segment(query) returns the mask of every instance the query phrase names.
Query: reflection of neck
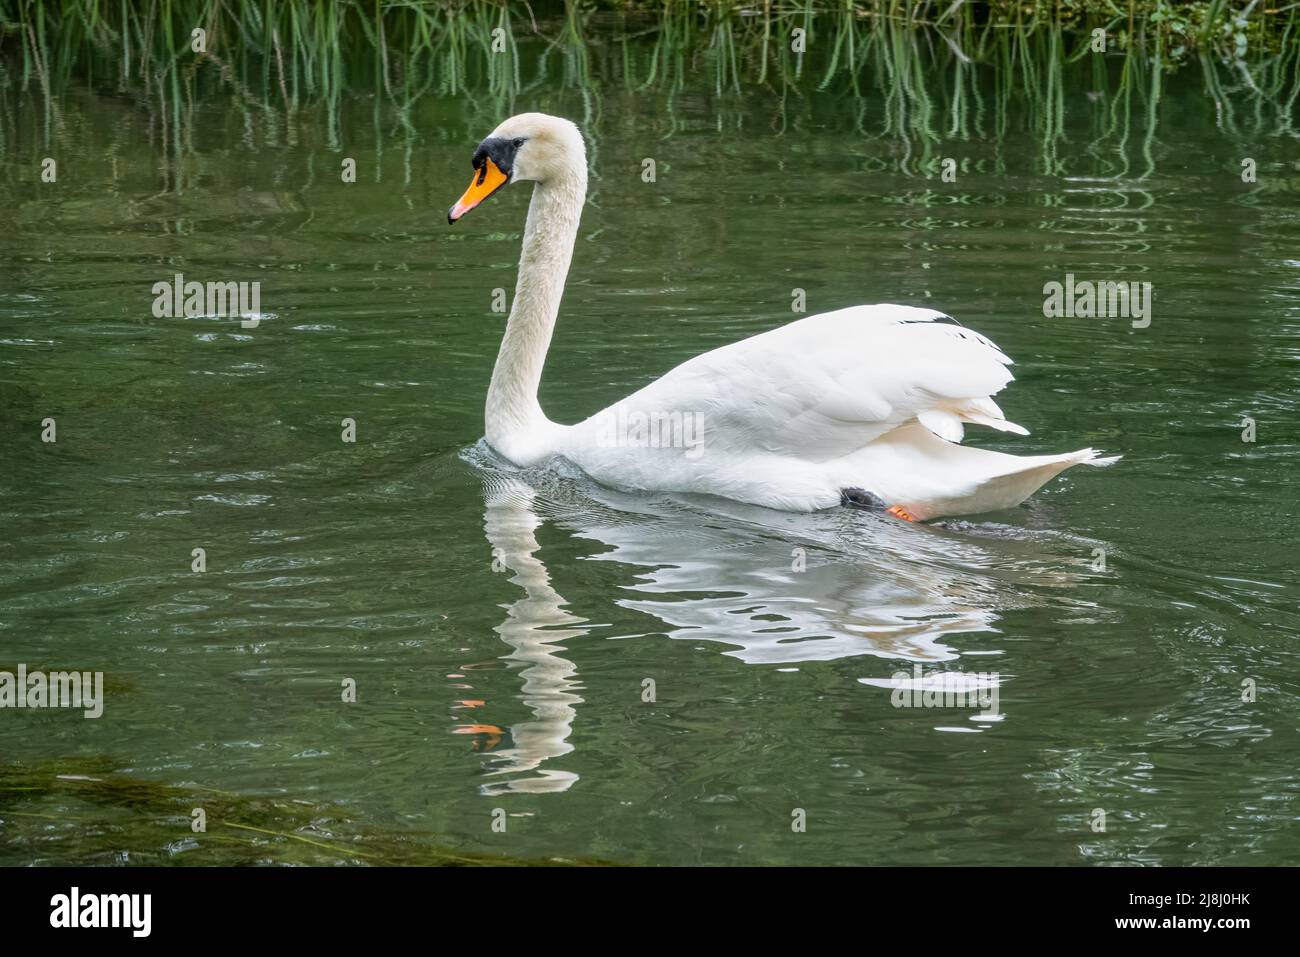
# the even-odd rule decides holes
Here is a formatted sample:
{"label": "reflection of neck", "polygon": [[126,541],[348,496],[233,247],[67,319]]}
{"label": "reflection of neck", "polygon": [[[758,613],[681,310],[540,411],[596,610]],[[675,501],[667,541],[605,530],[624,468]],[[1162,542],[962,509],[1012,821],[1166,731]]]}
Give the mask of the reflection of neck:
{"label": "reflection of neck", "polygon": [[487,395],[485,415],[486,436],[490,444],[509,455],[510,437],[543,431],[550,425],[536,398],[570,263],[586,189],[585,165],[561,177],[536,184],[531,198],[523,240],[515,296]]}
{"label": "reflection of neck", "polygon": [[506,619],[495,630],[513,650],[508,659],[524,663],[522,697],[534,718],[511,727],[512,747],[493,756],[502,764],[491,773],[504,774],[534,771],[533,776],[513,778],[503,785],[488,785],[486,791],[510,790],[536,793],[566,790],[577,778],[576,774],[542,765],[574,750],[568,740],[577,705],[584,700],[573,692],[577,672],[574,664],[557,653],[565,649],[555,643],[588,633],[586,629],[565,626],[581,625],[585,620],[566,612],[564,599],[552,587],[547,569],[534,553],[540,548],[534,532],[541,522],[531,507],[534,490],[520,482],[512,482],[504,489],[489,494],[484,526],[495,557],[516,574],[512,581],[523,587],[525,595],[509,607]]}

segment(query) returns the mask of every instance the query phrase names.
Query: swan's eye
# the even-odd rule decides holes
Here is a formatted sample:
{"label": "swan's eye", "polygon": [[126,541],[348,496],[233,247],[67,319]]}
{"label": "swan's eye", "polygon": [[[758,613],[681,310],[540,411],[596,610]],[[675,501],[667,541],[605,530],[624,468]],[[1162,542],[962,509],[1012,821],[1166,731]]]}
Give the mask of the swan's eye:
{"label": "swan's eye", "polygon": [[512,145],[517,149],[523,146],[525,141],[523,138],[517,138],[513,140]]}

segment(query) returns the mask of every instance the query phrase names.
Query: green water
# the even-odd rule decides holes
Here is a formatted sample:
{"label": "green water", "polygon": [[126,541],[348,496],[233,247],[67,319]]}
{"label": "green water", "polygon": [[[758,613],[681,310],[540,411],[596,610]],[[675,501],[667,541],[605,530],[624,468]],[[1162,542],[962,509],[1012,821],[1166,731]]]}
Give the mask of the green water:
{"label": "green water", "polygon": [[[1193,74],[1166,84],[1153,128],[1137,106],[1123,128],[1108,127],[1106,97],[1069,93],[1060,137],[1046,137],[1012,109],[1001,136],[936,122],[934,139],[899,135],[882,98],[608,94],[544,91],[513,104],[572,116],[590,135],[592,186],[541,397],[552,419],[576,421],[699,352],[790,321],[792,288],[806,289],[810,312],[881,300],[938,307],[988,335],[1017,360],[1017,380],[998,400],[1029,438],[968,430],[969,443],[1028,454],[1095,446],[1125,458],[1109,471],[1075,469],[1011,512],[919,526],[845,509],[795,516],[717,501],[607,491],[562,468],[514,472],[482,446],[482,405],[504,318],[491,310],[494,288],[512,290],[527,187],[508,189],[451,229],[444,212],[467,184],[471,151],[507,109],[473,98],[423,99],[405,120],[364,98],[287,124],[216,98],[201,102],[179,158],[149,116],[124,98],[67,94],[52,127],[40,100],[8,100],[0,191],[0,668],[100,669],[110,685],[102,719],[61,711],[0,711],[0,863],[408,862],[442,854],[674,864],[1282,864],[1300,859],[1296,467],[1300,459],[1300,142],[1264,127],[1229,130]],[[1066,277],[1152,281],[1153,320],[1043,318],[1043,284]],[[890,675],[922,668],[999,675],[1000,716],[891,706]],[[262,320],[154,318],[152,285],[180,273],[194,280],[260,281]],[[166,802],[102,791],[107,781],[166,787]],[[188,807],[202,806],[218,790],[206,834],[192,834]],[[59,159],[57,184],[39,182],[42,157]],[[955,184],[938,177],[943,156],[961,161]],[[1258,161],[1259,182],[1241,183],[1241,158]],[[340,182],[342,158],[358,160],[357,183]],[[44,418],[56,419],[57,442],[40,441]],[[207,572],[190,570],[194,548],[206,549]],[[343,679],[356,681],[357,703],[341,702]],[[356,443],[341,441],[343,418],[356,420]]]}

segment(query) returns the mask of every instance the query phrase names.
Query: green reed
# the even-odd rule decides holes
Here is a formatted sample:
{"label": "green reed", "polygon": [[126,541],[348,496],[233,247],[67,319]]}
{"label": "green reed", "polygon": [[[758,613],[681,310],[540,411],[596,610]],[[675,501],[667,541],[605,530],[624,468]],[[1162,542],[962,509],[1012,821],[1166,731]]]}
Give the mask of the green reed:
{"label": "green reed", "polygon": [[[1003,136],[1012,117],[1027,119],[1040,140],[1042,165],[1049,170],[1066,131],[1066,82],[1102,93],[1106,117],[1102,132],[1124,146],[1137,97],[1142,114],[1152,114],[1165,76],[1183,69],[1198,75],[1225,132],[1293,133],[1295,104],[1300,92],[1300,2],[1245,0],[1049,0],[532,0],[255,0],[0,0],[0,148],[10,138],[19,99],[38,101],[44,138],[59,133],[61,93],[84,87],[133,98],[150,116],[167,159],[188,153],[196,108],[210,94],[230,95],[249,125],[278,124],[291,133],[299,110],[325,110],[331,145],[338,142],[341,105],[349,97],[374,96],[377,127],[381,103],[412,136],[410,112],[426,96],[463,97],[488,120],[546,88],[578,90],[592,114],[605,92],[656,92],[671,97],[688,90],[711,93],[723,111],[729,99],[764,91],[780,98],[774,129],[784,129],[786,109],[822,94],[857,100],[864,134],[868,101],[884,106],[882,132],[905,143],[904,169],[933,162],[935,144],[946,137]],[[1107,52],[1094,51],[1094,30],[1105,30]],[[202,50],[191,45],[195,29],[205,30]]]}
{"label": "green reed", "polygon": [[[1232,57],[1240,49],[1292,52],[1297,4],[1275,10],[1254,0],[1171,3],[1160,0],[1079,0],[1031,3],[993,0],[536,0],[530,4],[500,0],[78,0],[0,0],[0,50],[6,57],[4,81],[48,93],[75,81],[176,96],[197,79],[215,76],[219,83],[290,110],[306,99],[331,100],[349,91],[373,92],[405,102],[429,92],[451,94],[480,89],[502,94],[527,88],[518,38],[527,35],[543,47],[533,63],[547,63],[558,51],[567,83],[590,84],[613,78],[629,83],[672,84],[706,66],[716,93],[745,85],[801,81],[809,59],[819,59],[823,86],[843,76],[851,85],[865,65],[868,39],[885,31],[907,30],[928,47],[943,45],[960,57],[984,59],[1001,43],[1021,43],[1037,32],[1107,28],[1117,49],[1152,51],[1159,42],[1173,60],[1202,53]],[[622,42],[630,35],[656,37],[645,71],[636,70],[639,54]],[[206,51],[190,50],[191,30],[206,30]],[[804,30],[808,55],[790,49],[792,32]]]}

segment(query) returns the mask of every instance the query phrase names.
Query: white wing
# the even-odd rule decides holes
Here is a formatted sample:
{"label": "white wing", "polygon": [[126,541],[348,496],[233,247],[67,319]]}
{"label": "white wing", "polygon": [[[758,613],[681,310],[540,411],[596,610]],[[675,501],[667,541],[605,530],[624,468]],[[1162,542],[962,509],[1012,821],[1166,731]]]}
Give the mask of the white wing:
{"label": "white wing", "polygon": [[699,418],[710,450],[739,453],[767,452],[815,463],[842,458],[914,418],[943,439],[961,441],[964,421],[1025,434],[1023,428],[1006,421],[990,397],[1011,381],[1010,360],[988,339],[934,310],[880,303],[812,316],[693,358],[616,405],[630,413],[688,413]]}

